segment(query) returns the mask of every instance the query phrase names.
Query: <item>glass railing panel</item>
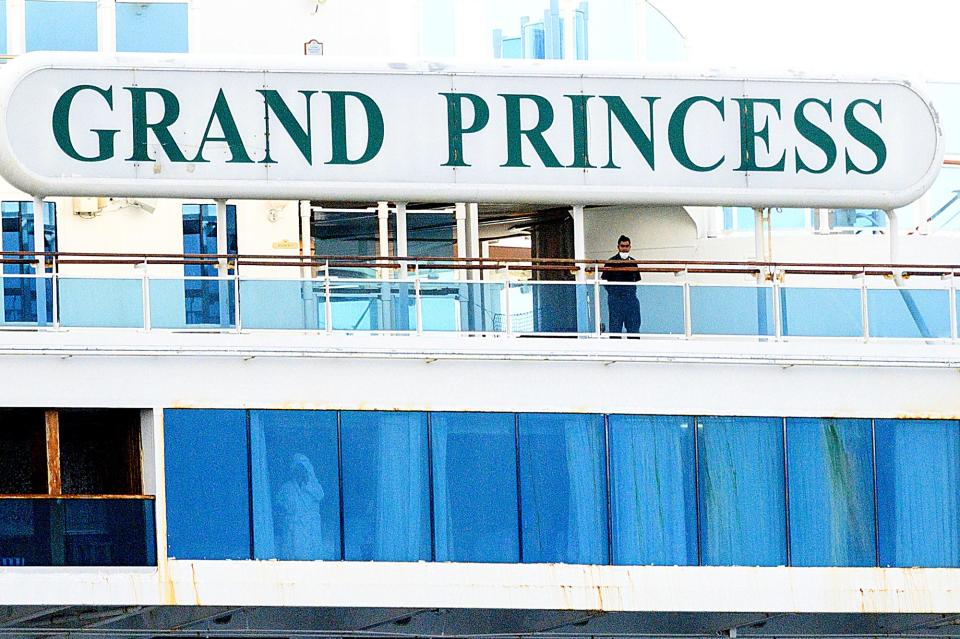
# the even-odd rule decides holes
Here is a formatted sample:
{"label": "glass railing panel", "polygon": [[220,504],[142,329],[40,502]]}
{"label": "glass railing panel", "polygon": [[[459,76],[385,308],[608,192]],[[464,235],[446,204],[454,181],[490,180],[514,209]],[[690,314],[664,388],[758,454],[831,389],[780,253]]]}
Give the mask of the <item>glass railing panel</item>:
{"label": "glass railing panel", "polygon": [[68,499],[38,498],[0,498],[0,566],[156,566],[156,546],[153,499],[72,498]]}
{"label": "glass railing panel", "polygon": [[324,303],[325,297],[325,289],[323,280],[287,280],[266,279],[262,280],[240,280],[240,304],[241,326],[245,329],[321,330],[326,328]]}
{"label": "glass railing panel", "polygon": [[704,335],[731,335],[766,336],[774,334],[773,294],[770,287],[744,286],[710,286],[697,285],[690,286],[692,333]]}
{"label": "glass railing panel", "polygon": [[[675,285],[626,284],[601,284],[601,329],[604,334],[625,333],[667,335],[680,335],[684,334],[683,287]],[[613,324],[621,317],[619,330]]]}
{"label": "glass railing panel", "polygon": [[509,288],[511,329],[514,333],[549,334],[590,334],[596,331],[594,296],[595,288],[593,283],[559,282],[525,282],[521,284],[511,283]]}
{"label": "glass railing panel", "polygon": [[913,338],[949,338],[951,334],[949,302],[949,292],[945,290],[910,288],[868,290],[867,296],[870,337]]}
{"label": "glass railing panel", "polygon": [[411,311],[415,304],[415,287],[412,281],[399,282],[395,281],[368,281],[336,281],[330,283],[330,303],[333,329],[345,331],[376,331],[399,332],[412,331],[416,329],[415,320],[411,323]]}
{"label": "glass railing panel", "polygon": [[209,277],[182,278],[166,279],[150,278],[149,283],[151,327],[155,328],[174,329],[187,329],[234,328],[234,282],[231,278],[220,279]]}
{"label": "glass railing panel", "polygon": [[[502,318],[505,285],[500,283],[465,282],[449,281],[442,282],[431,281],[420,281],[421,317],[423,331],[494,332],[505,330],[502,322],[498,322],[498,318]],[[410,320],[411,326],[416,327],[415,307]]]}
{"label": "glass railing panel", "polygon": [[780,291],[782,330],[783,336],[854,337],[863,337],[863,328],[860,289],[841,288],[783,287]]}
{"label": "glass railing panel", "polygon": [[[0,279],[3,288],[2,305],[0,309],[0,326],[50,326],[53,322],[53,284],[51,275],[42,278],[26,275],[3,275]],[[37,305],[38,297],[45,300],[45,304]]]}
{"label": "glass railing panel", "polygon": [[142,328],[144,324],[143,301],[143,280],[128,278],[74,278],[60,277],[58,283],[58,305],[60,324],[65,327]]}

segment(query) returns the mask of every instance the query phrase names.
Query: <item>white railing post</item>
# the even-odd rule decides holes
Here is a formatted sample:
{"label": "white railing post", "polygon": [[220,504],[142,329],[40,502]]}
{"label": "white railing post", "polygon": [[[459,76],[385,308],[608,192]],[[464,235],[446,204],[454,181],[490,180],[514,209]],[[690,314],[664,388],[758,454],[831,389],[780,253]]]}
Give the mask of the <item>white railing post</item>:
{"label": "white railing post", "polygon": [[328,335],[332,334],[333,330],[332,313],[331,288],[329,264],[329,260],[325,261],[324,274],[324,280],[325,296],[324,294],[325,306],[324,310],[325,318],[325,328]]}
{"label": "white railing post", "polygon": [[508,337],[512,336],[512,325],[510,293],[511,286],[510,288],[511,280],[510,282],[509,263],[507,266],[505,286],[504,316],[506,320],[505,325],[505,332]]}
{"label": "white railing post", "polygon": [[869,342],[869,319],[868,302],[867,279],[866,269],[862,274],[861,291],[861,308],[862,322],[863,342]]}
{"label": "white railing post", "polygon": [[782,323],[781,288],[779,280],[777,268],[772,268],[771,271],[773,280],[772,281],[773,308],[775,336],[775,341],[781,341],[783,336]]}
{"label": "white railing post", "polygon": [[148,270],[148,260],[145,256],[143,263],[143,270],[141,275],[142,281],[143,318],[145,331],[151,331],[151,305]]}
{"label": "white railing post", "polygon": [[692,338],[692,319],[691,296],[691,285],[687,278],[688,274],[684,270],[683,295],[683,316],[684,332],[685,338]]}
{"label": "white railing post", "polygon": [[602,326],[601,317],[602,307],[601,302],[600,269],[598,265],[594,270],[594,278],[593,282],[594,292],[594,311],[595,321],[594,336],[598,338],[602,336],[601,324]]}
{"label": "white railing post", "polygon": [[958,339],[958,324],[957,301],[957,293],[955,273],[951,273],[949,280],[948,298],[949,302],[950,327],[951,335],[951,339],[955,341]]}
{"label": "white railing post", "polygon": [[415,263],[414,282],[416,334],[420,336],[423,332],[421,287],[419,263]]}
{"label": "white railing post", "polygon": [[235,330],[238,334],[242,328],[241,323],[240,288],[239,259],[234,268],[234,287],[234,310]]}
{"label": "white railing post", "polygon": [[60,329],[59,306],[59,275],[55,267],[53,272],[51,275],[52,297],[52,324],[54,329]]}

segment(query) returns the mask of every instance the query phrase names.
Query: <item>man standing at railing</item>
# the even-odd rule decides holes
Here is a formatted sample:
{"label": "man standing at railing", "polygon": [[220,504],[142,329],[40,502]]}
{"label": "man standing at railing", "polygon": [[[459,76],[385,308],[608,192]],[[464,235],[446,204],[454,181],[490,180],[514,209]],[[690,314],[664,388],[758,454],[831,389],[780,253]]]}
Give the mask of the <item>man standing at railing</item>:
{"label": "man standing at railing", "polygon": [[618,262],[635,260],[629,253],[631,246],[631,241],[629,237],[621,235],[618,240],[618,252],[611,257],[604,266],[605,269],[601,276],[602,279],[613,284],[605,287],[607,292],[609,313],[609,325],[607,329],[609,333],[638,333],[641,322],[641,313],[635,283],[641,280],[641,276],[638,267],[634,264],[622,264]]}

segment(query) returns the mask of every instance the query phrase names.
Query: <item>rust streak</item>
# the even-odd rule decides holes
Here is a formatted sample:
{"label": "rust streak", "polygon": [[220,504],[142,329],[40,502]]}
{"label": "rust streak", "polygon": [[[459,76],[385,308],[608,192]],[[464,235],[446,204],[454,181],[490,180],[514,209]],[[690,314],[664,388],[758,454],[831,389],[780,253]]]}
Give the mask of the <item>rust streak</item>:
{"label": "rust streak", "polygon": [[58,410],[45,410],[45,421],[47,456],[47,477],[48,491],[50,495],[62,495],[62,484],[60,460],[59,415]]}

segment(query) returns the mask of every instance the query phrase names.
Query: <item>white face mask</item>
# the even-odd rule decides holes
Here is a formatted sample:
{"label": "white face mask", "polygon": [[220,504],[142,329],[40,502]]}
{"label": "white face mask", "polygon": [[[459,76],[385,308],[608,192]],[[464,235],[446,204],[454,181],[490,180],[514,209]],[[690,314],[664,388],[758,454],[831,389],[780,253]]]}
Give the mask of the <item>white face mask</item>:
{"label": "white face mask", "polygon": [[619,252],[619,257],[624,260],[628,259],[629,255],[629,253],[621,252]]}

